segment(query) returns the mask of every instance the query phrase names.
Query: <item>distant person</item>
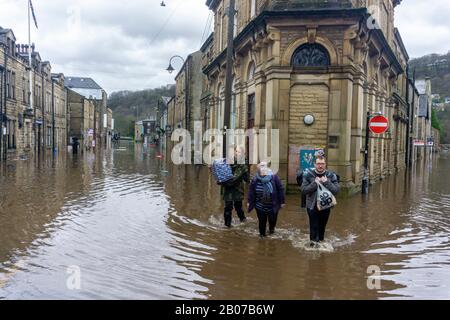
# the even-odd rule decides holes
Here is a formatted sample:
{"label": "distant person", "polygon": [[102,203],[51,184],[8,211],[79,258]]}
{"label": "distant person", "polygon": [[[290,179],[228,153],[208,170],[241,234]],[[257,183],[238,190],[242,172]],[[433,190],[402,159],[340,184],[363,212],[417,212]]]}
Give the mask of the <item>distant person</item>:
{"label": "distant person", "polygon": [[241,147],[237,147],[235,150],[235,160],[231,167],[233,175],[232,179],[226,182],[220,184],[224,202],[224,222],[226,227],[230,228],[232,221],[232,212],[234,207],[241,222],[246,222],[246,217],[243,209],[244,191],[244,182],[249,182],[249,177],[248,168],[245,162],[245,155]]}
{"label": "distant person", "polygon": [[278,176],[274,174],[268,167],[267,162],[261,162],[257,168],[257,173],[250,183],[248,197],[248,210],[249,214],[254,208],[256,211],[259,223],[259,233],[261,238],[266,237],[266,230],[267,222],[269,222],[269,234],[273,234],[275,231],[279,210],[285,206],[285,199],[284,188]]}
{"label": "distant person", "polygon": [[308,169],[303,172],[303,176],[301,188],[302,193],[306,195],[306,207],[309,218],[311,247],[317,247],[319,242],[324,241],[325,231],[330,215],[331,209],[326,209],[320,212],[317,205],[317,196],[318,184],[320,183],[334,195],[338,193],[340,189],[338,178],[335,173],[326,170],[326,160],[323,152],[319,152],[316,156],[315,163],[315,170]]}
{"label": "distant person", "polygon": [[78,154],[78,150],[79,146],[78,138],[74,137],[73,140],[72,144],[72,148],[73,154]]}

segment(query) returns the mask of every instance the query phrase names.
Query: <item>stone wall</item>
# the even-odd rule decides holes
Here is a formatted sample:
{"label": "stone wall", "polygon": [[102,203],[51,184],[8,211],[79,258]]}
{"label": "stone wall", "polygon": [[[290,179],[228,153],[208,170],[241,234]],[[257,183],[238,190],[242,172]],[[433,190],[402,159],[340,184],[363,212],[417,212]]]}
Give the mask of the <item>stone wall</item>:
{"label": "stone wall", "polygon": [[[328,128],[328,118],[329,90],[325,85],[296,85],[291,89],[290,102],[289,129],[289,144],[300,146],[327,146]],[[304,125],[304,116],[308,114],[314,115],[315,119],[315,123],[310,126]]]}

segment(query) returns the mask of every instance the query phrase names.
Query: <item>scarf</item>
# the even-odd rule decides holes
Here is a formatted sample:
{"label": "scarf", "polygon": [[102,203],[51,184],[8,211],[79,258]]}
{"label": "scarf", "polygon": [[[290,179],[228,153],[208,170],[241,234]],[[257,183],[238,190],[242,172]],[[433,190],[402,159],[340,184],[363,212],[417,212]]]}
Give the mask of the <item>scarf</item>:
{"label": "scarf", "polygon": [[258,181],[263,184],[264,190],[263,195],[263,199],[269,199],[271,196],[273,192],[272,180],[273,176],[272,175],[260,176],[258,173],[256,176]]}

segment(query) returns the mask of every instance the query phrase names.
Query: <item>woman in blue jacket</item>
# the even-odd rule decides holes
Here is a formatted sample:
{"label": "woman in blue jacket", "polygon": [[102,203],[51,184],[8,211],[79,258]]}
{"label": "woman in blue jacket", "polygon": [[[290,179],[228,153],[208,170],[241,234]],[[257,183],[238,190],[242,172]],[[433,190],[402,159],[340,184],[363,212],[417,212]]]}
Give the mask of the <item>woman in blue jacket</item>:
{"label": "woman in blue jacket", "polygon": [[249,214],[253,209],[256,209],[259,222],[259,229],[260,237],[266,237],[266,230],[267,220],[269,223],[269,233],[274,234],[279,210],[285,206],[285,199],[284,188],[278,176],[273,174],[271,170],[268,167],[266,162],[261,162],[258,166],[258,171],[256,175],[253,179],[249,187],[248,200],[248,210]]}

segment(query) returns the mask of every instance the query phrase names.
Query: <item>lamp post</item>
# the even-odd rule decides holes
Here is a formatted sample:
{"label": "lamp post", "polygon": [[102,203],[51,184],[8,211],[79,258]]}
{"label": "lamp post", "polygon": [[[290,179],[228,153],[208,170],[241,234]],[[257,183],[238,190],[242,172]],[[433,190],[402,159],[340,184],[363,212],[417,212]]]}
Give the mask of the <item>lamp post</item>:
{"label": "lamp post", "polygon": [[[178,58],[182,60],[183,64],[182,68],[185,68],[184,95],[185,95],[184,104],[185,125],[187,130],[189,130],[190,120],[189,99],[189,80],[190,76],[189,73],[189,69],[186,65],[185,59],[178,55],[173,55],[170,59],[168,68],[166,69],[170,74],[175,70],[172,65],[172,63],[173,59]],[[190,58],[189,56],[188,59]]]}
{"label": "lamp post", "polygon": [[172,62],[174,58],[178,58],[182,60],[184,66],[185,61],[182,57],[178,55],[175,55],[170,58],[170,59],[168,68],[166,69],[169,73],[170,75],[174,70],[175,72],[175,70],[172,65]]}

